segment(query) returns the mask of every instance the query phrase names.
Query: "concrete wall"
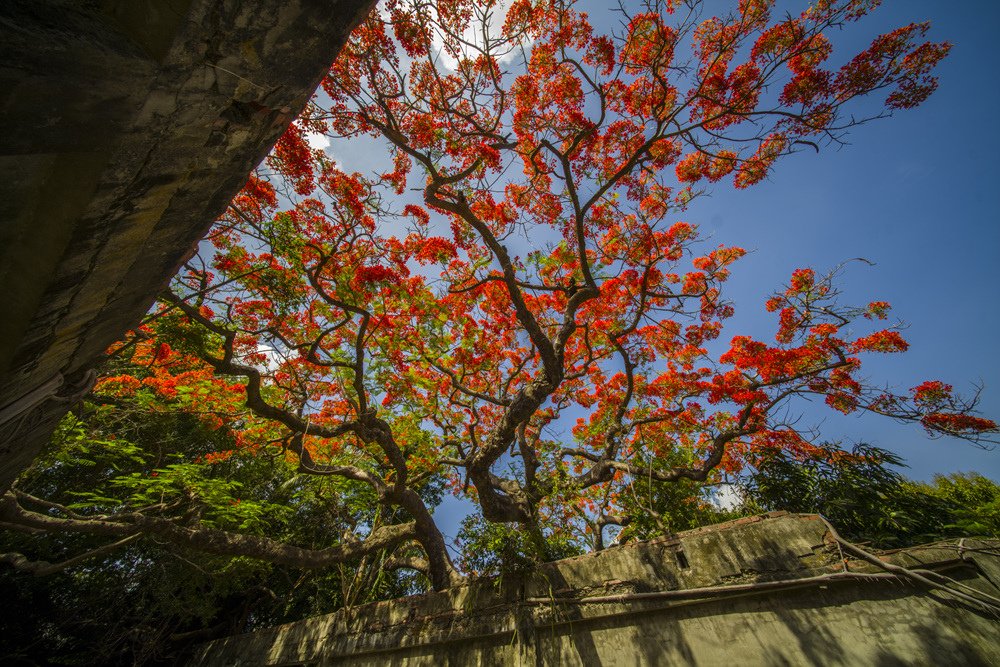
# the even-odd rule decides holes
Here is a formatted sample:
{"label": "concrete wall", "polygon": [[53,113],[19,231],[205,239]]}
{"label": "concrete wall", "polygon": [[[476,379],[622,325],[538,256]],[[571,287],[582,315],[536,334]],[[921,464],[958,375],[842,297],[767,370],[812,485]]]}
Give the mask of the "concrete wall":
{"label": "concrete wall", "polygon": [[[192,658],[191,665],[630,665],[1000,665],[1000,625],[995,617],[899,580],[853,578],[816,581],[813,577],[844,572],[844,562],[822,519],[814,515],[775,514],[684,533],[674,538],[631,544],[546,565],[522,581],[476,581],[445,592],[374,604],[203,645]],[[937,571],[994,596],[1000,595],[1000,544],[967,540],[961,545],[940,545],[911,549],[886,556],[888,562]],[[857,575],[884,573],[876,566],[850,561],[849,570]],[[738,590],[744,584],[766,582],[774,590]]]}
{"label": "concrete wall", "polygon": [[89,370],[108,346],[139,321],[162,288],[311,95],[355,23],[369,10],[373,0],[3,0],[0,4],[0,287],[4,300],[0,320],[0,491],[31,461],[61,415],[88,388]]}

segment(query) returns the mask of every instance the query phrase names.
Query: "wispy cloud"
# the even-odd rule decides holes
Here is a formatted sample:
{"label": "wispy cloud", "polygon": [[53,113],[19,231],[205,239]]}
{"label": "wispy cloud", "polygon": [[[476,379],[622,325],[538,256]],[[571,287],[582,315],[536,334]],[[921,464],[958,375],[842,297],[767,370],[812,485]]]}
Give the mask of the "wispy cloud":
{"label": "wispy cloud", "polygon": [[307,132],[305,135],[306,141],[313,150],[321,150],[325,151],[331,144],[330,139],[324,134],[316,132]]}

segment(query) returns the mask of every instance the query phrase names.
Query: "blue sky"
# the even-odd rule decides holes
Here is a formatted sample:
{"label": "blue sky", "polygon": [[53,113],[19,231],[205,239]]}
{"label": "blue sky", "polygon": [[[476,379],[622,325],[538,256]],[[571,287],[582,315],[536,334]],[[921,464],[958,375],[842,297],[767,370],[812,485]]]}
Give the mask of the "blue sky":
{"label": "blue sky", "polygon": [[[938,0],[890,0],[872,15],[834,36],[834,60],[848,57],[865,48],[874,36],[913,21],[932,21],[931,40],[953,42],[953,51],[938,68],[940,88],[923,106],[851,130],[846,147],[822,146],[819,155],[809,150],[780,161],[766,182],[740,192],[721,182],[678,218],[698,225],[711,244],[738,245],[753,251],[736,265],[726,293],[738,309],[722,338],[744,333],[763,339],[774,335],[775,319],[762,308],[765,300],[798,267],[812,267],[820,273],[860,256],[876,264],[851,263],[843,277],[844,300],[857,305],[880,299],[892,303],[895,316],[909,324],[904,334],[912,346],[907,354],[867,358],[864,363],[871,380],[904,390],[926,379],[940,379],[967,393],[982,384],[981,411],[987,417],[1000,418],[1000,358],[994,344],[1000,324],[994,289],[1000,284],[998,196],[1000,137],[988,130],[1000,100],[995,69],[1000,62],[994,43],[995,26],[1000,22],[1000,2],[944,3]],[[909,477],[927,479],[939,472],[976,471],[1000,480],[1000,452],[984,451],[964,442],[929,439],[920,428],[873,416],[843,416],[822,406],[805,412],[803,424],[816,426],[824,439],[850,445],[861,440],[895,451],[907,461]],[[469,504],[449,497],[437,513],[442,530],[453,538]],[[348,153],[335,143],[331,154],[349,163],[369,161],[357,145]],[[616,27],[602,11],[610,4],[594,1],[589,8],[596,26]],[[706,13],[727,11],[736,1],[708,0]],[[781,1],[778,8],[799,13],[805,2]]]}
{"label": "blue sky", "polygon": [[[940,87],[923,106],[852,130],[847,147],[824,147],[819,154],[804,152],[781,161],[767,182],[741,192],[722,186],[690,208],[686,217],[719,240],[755,250],[736,267],[727,291],[738,307],[730,330],[762,335],[772,330],[771,320],[761,314],[763,299],[796,268],[806,265],[822,271],[859,256],[876,263],[873,268],[856,262],[847,269],[845,300],[861,303],[877,299],[892,302],[895,316],[909,324],[904,334],[912,346],[907,354],[865,359],[870,378],[906,389],[925,379],[940,379],[969,391],[973,382],[983,384],[981,408],[987,417],[1000,417],[1000,356],[996,348],[1000,318],[995,290],[1000,284],[1000,170],[997,165],[1000,141],[995,133],[974,128],[990,126],[1000,98],[994,67],[1000,64],[993,31],[1000,18],[1000,2],[889,1],[868,18],[843,33],[844,52],[862,49],[873,35],[912,21],[932,21],[931,39],[953,42],[952,52],[938,68]],[[962,442],[928,439],[918,427],[899,425],[879,417],[839,418],[828,410],[816,413],[829,417],[820,425],[824,436],[849,443],[864,440],[896,451],[909,462],[911,476],[924,480],[939,472],[975,470],[1000,479],[1000,452],[985,452]]]}

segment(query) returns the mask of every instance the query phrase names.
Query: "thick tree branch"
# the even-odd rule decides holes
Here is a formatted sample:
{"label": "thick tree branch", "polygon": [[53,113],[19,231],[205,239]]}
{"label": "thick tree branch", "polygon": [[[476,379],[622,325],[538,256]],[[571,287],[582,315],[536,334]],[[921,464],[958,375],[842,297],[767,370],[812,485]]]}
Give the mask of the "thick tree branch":
{"label": "thick tree branch", "polygon": [[4,562],[18,570],[39,577],[46,576],[57,573],[91,559],[109,554],[141,538],[141,533],[137,533],[114,542],[104,545],[58,563],[51,563],[44,561],[31,561],[21,553],[6,553],[0,554],[0,562]]}
{"label": "thick tree branch", "polygon": [[378,550],[391,550],[401,543],[418,537],[414,522],[380,527],[374,530],[362,541],[344,543],[324,549],[311,549],[298,547],[265,537],[247,535],[211,528],[182,526],[169,519],[132,513],[98,519],[63,519],[40,514],[23,508],[13,494],[7,493],[0,501],[0,517],[6,522],[46,531],[104,535],[132,539],[138,534],[157,537],[176,545],[216,555],[250,557],[278,564],[311,569],[327,567],[334,564],[351,561]]}

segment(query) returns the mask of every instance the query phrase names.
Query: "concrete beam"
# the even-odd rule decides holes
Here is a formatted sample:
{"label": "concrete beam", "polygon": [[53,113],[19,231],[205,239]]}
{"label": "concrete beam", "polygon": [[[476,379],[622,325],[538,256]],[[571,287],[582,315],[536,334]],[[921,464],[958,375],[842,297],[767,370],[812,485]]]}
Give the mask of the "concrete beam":
{"label": "concrete beam", "polygon": [[47,439],[55,423],[88,384],[88,372],[108,346],[140,320],[162,288],[311,95],[354,25],[369,11],[373,0],[6,0],[0,4],[0,234],[0,287],[5,300],[0,322],[0,488],[6,488]]}

